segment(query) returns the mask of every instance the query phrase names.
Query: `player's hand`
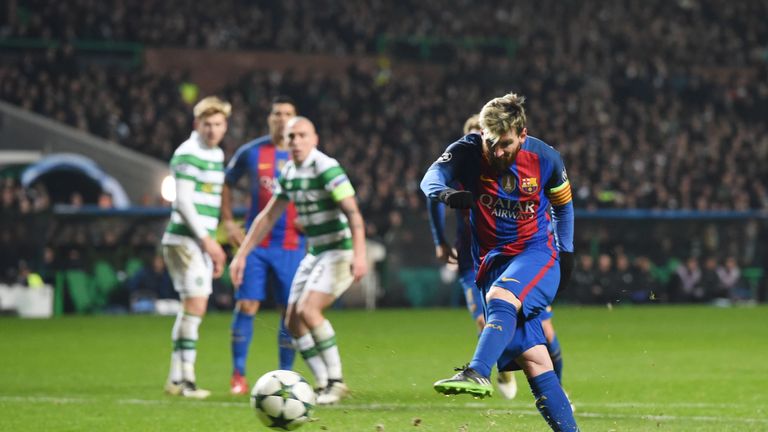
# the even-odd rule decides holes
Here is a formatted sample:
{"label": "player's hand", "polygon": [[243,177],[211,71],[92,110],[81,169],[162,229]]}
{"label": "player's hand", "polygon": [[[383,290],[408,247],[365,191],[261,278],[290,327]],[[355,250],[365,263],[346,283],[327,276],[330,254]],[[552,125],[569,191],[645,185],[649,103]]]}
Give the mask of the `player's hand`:
{"label": "player's hand", "polygon": [[440,244],[436,245],[435,255],[438,260],[446,264],[457,264],[457,254],[456,250],[449,245],[445,243]]}
{"label": "player's hand", "polygon": [[233,220],[228,220],[224,222],[224,226],[226,231],[228,240],[231,245],[235,247],[239,247],[242,243],[244,239],[244,234],[242,228]]}
{"label": "player's hand", "polygon": [[459,191],[452,189],[446,189],[438,194],[438,199],[446,204],[451,208],[458,209],[468,209],[472,207],[474,203],[472,192],[463,190]]}
{"label": "player's hand", "polygon": [[232,260],[230,264],[230,278],[236,291],[239,288],[243,281],[244,270],[245,266],[245,257],[241,256],[240,254],[236,254]]}
{"label": "player's hand", "polygon": [[362,278],[368,271],[367,267],[367,263],[365,258],[357,258],[357,257],[353,259],[351,266],[351,272],[353,276],[355,282],[359,282]]}
{"label": "player's hand", "polygon": [[213,262],[214,267],[213,274],[214,279],[222,276],[226,260],[226,255],[223,249],[216,240],[210,237],[205,237],[202,241],[202,245],[205,252],[209,254]]}

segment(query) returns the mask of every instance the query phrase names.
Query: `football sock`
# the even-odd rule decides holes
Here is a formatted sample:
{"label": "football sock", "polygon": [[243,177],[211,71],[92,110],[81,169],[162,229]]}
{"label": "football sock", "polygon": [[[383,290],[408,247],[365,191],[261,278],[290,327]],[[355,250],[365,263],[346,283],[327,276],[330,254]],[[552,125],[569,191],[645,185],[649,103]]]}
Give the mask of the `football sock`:
{"label": "football sock", "polygon": [[498,360],[501,354],[513,338],[517,322],[517,311],[514,305],[506,301],[498,299],[492,299],[488,304],[488,311],[486,325],[479,339],[474,356],[469,366],[483,376],[488,378],[494,365]]}
{"label": "football sock", "polygon": [[327,386],[328,382],[328,371],[325,363],[315,345],[315,341],[311,333],[308,333],[300,337],[295,340],[296,347],[308,365],[315,378],[315,383],[316,387],[323,388]]}
{"label": "football sock", "polygon": [[327,367],[329,380],[342,380],[342,367],[334,329],[329,321],[325,320],[321,325],[311,330],[312,335],[315,341],[317,347]]}
{"label": "football sock", "polygon": [[292,338],[285,325],[285,321],[282,317],[280,320],[280,326],[278,332],[279,365],[280,369],[287,370],[292,370],[295,356],[295,351]]}
{"label": "football sock", "polygon": [[231,326],[231,350],[233,366],[233,374],[238,373],[245,377],[246,369],[246,362],[249,348],[253,334],[253,327],[254,315],[250,315],[238,310],[234,314]]}
{"label": "football sock", "polygon": [[181,382],[182,378],[182,365],[181,348],[179,342],[179,330],[183,313],[180,311],[177,316],[173,326],[171,335],[172,341],[172,349],[170,369],[169,376],[169,380],[175,383]]}
{"label": "football sock", "polygon": [[578,428],[569,402],[564,392],[554,371],[548,371],[535,377],[528,379],[532,391],[535,399],[536,407],[550,426],[553,431],[564,432],[577,432]]}
{"label": "football sock", "polygon": [[[202,320],[202,317],[191,315],[187,313],[182,313],[179,326],[179,337],[177,342],[181,353],[182,367],[182,379],[186,381],[195,382],[195,378],[194,367],[196,359],[196,346],[198,338],[198,329]],[[177,320],[180,318],[177,315]]]}
{"label": "football sock", "polygon": [[552,361],[554,367],[554,371],[558,378],[558,379],[562,384],[562,375],[563,361],[559,341],[556,335],[555,335],[552,341],[547,344],[547,348]]}

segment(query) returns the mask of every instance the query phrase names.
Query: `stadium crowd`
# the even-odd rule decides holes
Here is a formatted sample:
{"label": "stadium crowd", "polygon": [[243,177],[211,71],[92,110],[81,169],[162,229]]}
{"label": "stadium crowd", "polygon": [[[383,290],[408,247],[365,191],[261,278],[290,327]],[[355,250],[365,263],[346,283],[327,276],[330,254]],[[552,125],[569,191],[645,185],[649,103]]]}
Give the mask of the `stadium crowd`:
{"label": "stadium crowd", "polygon": [[[140,68],[124,68],[85,58],[73,47],[76,40],[138,42],[148,48],[169,46],[208,49],[251,49],[334,55],[384,54],[396,62],[405,52],[386,40],[415,45],[425,64],[440,64],[439,74],[397,74],[388,69],[351,66],[342,74],[255,71],[218,91],[235,106],[224,148],[229,157],[239,145],[263,133],[270,97],[285,93],[295,98],[300,111],[318,124],[322,149],[337,158],[353,178],[371,237],[384,238],[399,230],[417,229],[402,221],[424,209],[418,179],[444,146],[458,137],[462,123],[490,97],[513,89],[529,98],[529,132],[554,145],[564,156],[573,185],[576,209],[768,210],[768,123],[768,28],[761,23],[768,10],[766,2],[748,1],[725,5],[711,0],[585,2],[519,2],[512,7],[500,1],[478,4],[461,0],[449,9],[437,0],[397,2],[222,1],[138,2],[77,0],[65,3],[17,0],[18,13],[0,24],[0,39],[37,38],[61,45],[0,56],[0,99],[165,160],[190,131],[189,106],[179,89],[190,81],[181,71],[158,76]],[[513,44],[514,52],[492,53],[476,48],[490,27],[503,45]]]}

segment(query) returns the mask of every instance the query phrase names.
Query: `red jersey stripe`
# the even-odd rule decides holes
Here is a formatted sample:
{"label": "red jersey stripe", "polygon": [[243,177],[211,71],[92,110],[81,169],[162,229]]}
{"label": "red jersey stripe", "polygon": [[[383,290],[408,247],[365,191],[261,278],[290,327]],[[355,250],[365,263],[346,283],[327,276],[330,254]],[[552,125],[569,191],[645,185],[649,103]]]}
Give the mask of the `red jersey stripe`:
{"label": "red jersey stripe", "polygon": [[533,289],[554,264],[555,260],[555,256],[553,255],[546,264],[529,283],[529,284],[525,286],[520,295],[519,300],[523,302],[528,293]]}
{"label": "red jersey stripe", "polygon": [[[536,208],[540,206],[542,189],[538,187],[530,193],[527,193],[522,190],[521,186],[526,179],[534,179],[535,184],[541,183],[541,172],[539,155],[530,151],[522,150],[518,153],[515,163],[517,168],[519,195],[519,201],[522,207],[526,207],[525,202],[536,202]],[[521,252],[525,248],[525,244],[539,231],[538,220],[535,213],[529,218],[521,217],[517,222],[517,237],[514,242],[504,246],[504,251],[511,254],[516,254]]]}
{"label": "red jersey stripe", "polygon": [[[267,178],[272,179],[275,177],[275,145],[264,145],[259,148],[257,172],[258,177],[255,181],[261,182],[261,179]],[[263,209],[271,198],[273,196],[270,189],[263,187],[259,187],[258,200],[258,208]],[[271,244],[272,231],[269,231],[259,246],[262,247],[267,247]]]}
{"label": "red jersey stripe", "polygon": [[296,225],[297,215],[297,211],[292,201],[288,206],[285,215],[284,214],[286,225],[282,248],[289,250],[298,250],[300,240],[299,237],[299,232]]}

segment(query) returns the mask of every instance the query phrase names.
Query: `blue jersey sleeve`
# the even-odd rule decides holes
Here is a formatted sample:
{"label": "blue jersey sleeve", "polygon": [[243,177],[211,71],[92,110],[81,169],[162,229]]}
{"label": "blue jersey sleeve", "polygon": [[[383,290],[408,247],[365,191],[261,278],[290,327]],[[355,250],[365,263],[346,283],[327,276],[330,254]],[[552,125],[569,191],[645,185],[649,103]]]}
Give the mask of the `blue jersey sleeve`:
{"label": "blue jersey sleeve", "polygon": [[546,183],[546,194],[552,205],[552,212],[554,228],[554,232],[556,237],[558,250],[565,252],[573,252],[574,220],[574,211],[572,199],[571,189],[566,170],[560,154],[553,150],[551,160],[553,163],[553,167],[550,177]]}
{"label": "blue jersey sleeve", "polygon": [[440,157],[432,164],[423,178],[420,185],[423,192],[427,197],[433,200],[437,200],[439,193],[450,188],[450,185],[459,180],[460,168],[469,156],[469,149],[466,142],[462,141],[458,141],[450,145]]}
{"label": "blue jersey sleeve", "polygon": [[238,149],[227,166],[225,174],[225,180],[226,184],[232,186],[236,184],[239,180],[248,170],[247,162],[248,160],[247,154],[254,148],[252,145],[245,144]]}
{"label": "blue jersey sleeve", "polygon": [[434,243],[436,245],[448,243],[445,237],[445,206],[443,203],[427,198],[427,206],[429,217],[430,226]]}

